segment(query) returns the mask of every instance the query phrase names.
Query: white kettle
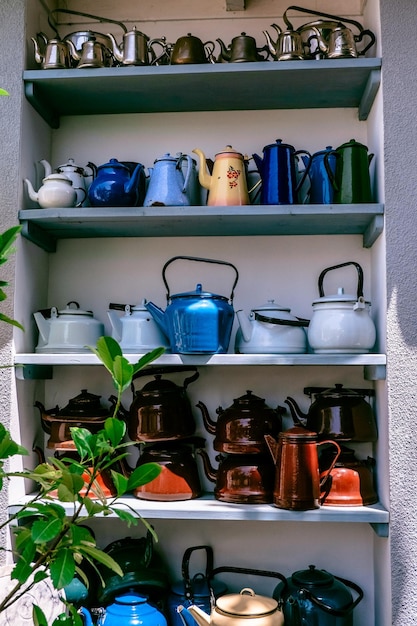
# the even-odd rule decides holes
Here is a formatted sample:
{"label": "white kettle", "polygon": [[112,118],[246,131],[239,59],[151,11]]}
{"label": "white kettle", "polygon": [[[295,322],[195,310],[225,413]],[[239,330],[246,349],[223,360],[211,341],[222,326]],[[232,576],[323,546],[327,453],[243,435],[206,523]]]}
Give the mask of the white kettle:
{"label": "white kettle", "polygon": [[74,301],[70,301],[64,310],[58,310],[54,306],[50,310],[38,311],[33,314],[39,331],[39,339],[37,347],[34,350],[38,353],[50,353],[89,352],[88,346],[95,346],[99,337],[104,336],[104,325],[99,321],[93,317],[93,312],[80,309],[78,303]]}
{"label": "white kettle", "polygon": [[307,337],[304,327],[308,326],[310,321],[292,316],[289,308],[280,305],[269,299],[265,304],[252,309],[248,317],[242,310],[236,311],[239,327],[235,339],[235,353],[270,354],[307,353]]}
{"label": "white kettle", "polygon": [[[112,328],[112,335],[115,340],[118,341],[123,351],[127,353],[139,353],[148,351],[158,347],[165,347],[168,352],[169,345],[167,338],[146,308],[145,306],[146,300],[142,300],[141,304],[137,305],[110,303],[109,306],[108,315]],[[124,315],[120,316],[116,311],[124,311]]]}
{"label": "white kettle", "polygon": [[[318,282],[320,297],[312,302],[313,310],[312,318],[308,330],[308,339],[311,349],[316,353],[368,353],[374,346],[376,339],[376,332],[375,325],[370,315],[370,302],[365,300],[363,293],[363,272],[361,267],[358,263],[351,261],[327,268],[321,272]],[[323,280],[327,272],[350,265],[354,266],[358,274],[357,294],[346,294],[343,287],[339,287],[336,294],[325,296],[323,286]]]}

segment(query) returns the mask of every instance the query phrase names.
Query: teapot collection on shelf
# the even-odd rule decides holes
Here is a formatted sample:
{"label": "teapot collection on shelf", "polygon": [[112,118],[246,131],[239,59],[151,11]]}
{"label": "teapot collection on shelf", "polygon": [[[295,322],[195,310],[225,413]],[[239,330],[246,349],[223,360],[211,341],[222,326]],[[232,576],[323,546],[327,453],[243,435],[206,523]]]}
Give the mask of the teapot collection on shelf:
{"label": "teapot collection on shelf", "polygon": [[[235,315],[239,325],[234,338],[234,352],[242,354],[302,354],[310,351],[319,354],[344,354],[367,353],[373,349],[376,341],[376,328],[370,313],[370,302],[363,296],[363,269],[356,261],[349,261],[325,268],[320,274],[318,280],[319,297],[313,301],[311,320],[299,318],[291,314],[291,309],[272,300],[259,306],[253,306],[248,316],[243,310],[234,311],[234,293],[239,277],[238,269],[231,263],[216,259],[179,255],[169,259],[163,266],[162,277],[166,292],[166,310],[145,298],[139,305],[110,303],[108,313],[113,335],[125,352],[140,353],[162,346],[174,354],[226,354],[231,347],[231,336]],[[60,353],[89,352],[88,346],[96,345],[98,338],[104,335],[104,323],[95,318],[92,311],[81,309],[77,302],[71,300],[63,310],[53,307],[34,312],[34,317],[40,335],[35,351],[39,353]],[[207,264],[218,270],[223,267],[233,275],[230,294],[223,295],[205,291],[201,283],[197,282],[195,289],[182,293],[172,293],[166,277],[168,267],[175,262],[178,270],[182,262]],[[352,266],[357,272],[357,289],[355,294],[345,293],[343,285],[335,293],[325,295],[324,280],[330,271],[336,271]],[[121,317],[117,311],[123,311]]]}
{"label": "teapot collection on shelf", "polygon": [[[191,33],[180,37],[173,43],[169,42],[166,36],[152,39],[134,26],[129,31],[124,23],[80,12],[63,9],[56,9],[50,12],[48,18],[49,25],[56,33],[50,40],[42,31],[32,38],[35,61],[43,69],[100,68],[118,66],[122,67],[151,65],[156,66],[219,63],[232,63],[272,61],[293,61],[313,59],[332,59],[357,58],[364,55],[375,43],[375,34],[354,20],[291,5],[283,14],[284,29],[275,23],[270,26],[277,32],[274,39],[267,30],[261,31],[267,41],[261,48],[254,37],[243,32],[233,38],[229,44],[225,44],[220,37],[215,38],[221,50],[216,57],[215,50],[216,44],[210,40],[205,42]],[[122,39],[117,40],[114,34],[91,31],[78,31],[60,37],[54,18],[56,12],[69,13],[115,24],[123,30]],[[296,29],[287,17],[287,10],[302,12],[319,18]]]}
{"label": "teapot collection on shelf", "polygon": [[[167,153],[155,159],[153,166],[147,168],[139,162],[121,161],[115,158],[98,166],[90,162],[85,166],[77,165],[72,158],[52,171],[51,165],[44,158],[40,162],[45,172],[41,187],[36,191],[28,178],[24,179],[29,198],[44,208],[66,208],[86,206],[96,207],[175,206],[240,206],[258,202],[264,205],[284,205],[301,203],[318,204],[337,204],[368,203],[373,201],[371,186],[370,166],[373,156],[365,145],[353,139],[334,149],[330,146],[311,155],[306,149],[296,150],[294,146],[277,139],[274,143],[264,146],[262,157],[255,153],[251,156],[256,166],[256,171],[249,171],[248,166],[249,159],[229,145],[215,155],[214,161],[208,159],[200,148],[192,150],[198,158],[198,162],[191,156],[180,152],[175,155]],[[257,182],[249,184],[254,175]]]}
{"label": "teapot collection on shelf", "polygon": [[[147,626],[238,626],[249,619],[256,626],[296,626],[302,623],[306,626],[314,626],[318,623],[328,626],[351,626],[355,607],[363,600],[364,592],[358,584],[312,565],[303,570],[297,570],[287,577],[279,571],[261,570],[250,567],[222,566],[214,567],[214,552],[210,545],[195,545],[185,549],[180,564],[180,577],[171,581],[167,573],[167,560],[161,548],[155,549],[149,530],[145,538],[124,537],[111,542],[104,550],[119,565],[123,575],[114,575],[100,563],[94,562],[95,568],[83,562],[80,567],[83,577],[78,572],[65,588],[65,597],[78,608],[87,626],[96,626],[140,623]],[[275,581],[274,590],[265,596],[255,592],[261,577]],[[238,592],[229,591],[230,585],[236,586],[239,580]],[[202,567],[197,567],[197,557],[203,558]],[[247,580],[251,580],[251,587],[241,585]],[[91,582],[88,588],[85,583],[87,578]],[[192,555],[196,555],[191,566],[190,562]],[[222,579],[225,575],[228,581],[227,585]]]}

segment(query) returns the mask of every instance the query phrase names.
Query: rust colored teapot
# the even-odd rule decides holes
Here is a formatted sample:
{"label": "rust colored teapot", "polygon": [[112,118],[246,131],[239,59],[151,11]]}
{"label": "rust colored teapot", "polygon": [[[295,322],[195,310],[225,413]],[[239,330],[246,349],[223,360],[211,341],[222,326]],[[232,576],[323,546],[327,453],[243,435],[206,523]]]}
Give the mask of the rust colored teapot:
{"label": "rust colored teapot", "polygon": [[[339,446],[335,441],[327,440],[317,443],[317,434],[300,427],[295,427],[280,433],[278,442],[268,434],[264,436],[276,465],[275,482],[273,497],[273,504],[279,508],[300,511],[316,509],[320,507],[320,491],[332,469],[335,465],[341,451]],[[324,475],[320,478],[318,455],[318,446],[326,443],[334,446],[337,452],[332,462]]]}
{"label": "rust colored teapot", "polygon": [[[198,378],[199,374],[195,368],[185,367],[163,368],[153,369],[154,379],[146,384],[141,390],[136,392],[133,381],[131,387],[133,398],[129,411],[126,415],[129,436],[132,441],[141,442],[154,442],[181,439],[192,436],[195,430],[195,424],[189,400],[186,394],[187,386]],[[169,380],[161,377],[165,373],[173,373],[182,371],[193,371],[193,375],[185,379],[182,387]],[[143,370],[136,373],[133,380],[141,376],[150,375],[149,371]]]}
{"label": "rust colored teapot", "polygon": [[246,394],[234,400],[232,405],[225,410],[221,407],[216,409],[218,416],[217,422],[211,419],[206,406],[201,401],[196,405],[201,411],[205,428],[210,434],[215,435],[213,446],[215,450],[226,453],[239,454],[251,454],[265,452],[267,451],[264,438],[265,433],[276,437],[282,428],[282,414],[286,411],[282,406],[273,409],[266,405],[265,401],[248,390]]}
{"label": "rust colored teapot", "polygon": [[263,504],[272,503],[274,480],[274,465],[268,454],[245,454],[219,455],[215,458],[219,461],[217,470],[212,467],[207,451],[197,448],[196,452],[202,457],[206,476],[210,481],[215,483],[214,496],[219,501],[244,504]]}
{"label": "rust colored teapot", "polygon": [[377,441],[377,429],[373,410],[370,404],[365,400],[365,396],[374,396],[374,389],[352,389],[344,388],[342,384],[336,384],[334,388],[306,387],[303,392],[311,397],[315,395],[315,400],[310,406],[307,414],[302,412],[293,398],[289,397],[285,400],[289,407],[295,425],[300,426],[317,433],[319,439],[328,438],[339,441],[372,442]]}
{"label": "rust colored teapot", "polygon": [[[375,460],[369,456],[367,459],[359,460],[355,455],[355,451],[345,446],[341,446],[341,453],[323,486],[323,490],[321,496],[321,504],[325,506],[366,506],[374,504],[378,501],[378,497],[374,485],[373,469],[375,465]],[[323,452],[320,457],[319,465],[322,475],[326,474],[328,466],[332,463],[334,455],[333,449],[323,450]]]}

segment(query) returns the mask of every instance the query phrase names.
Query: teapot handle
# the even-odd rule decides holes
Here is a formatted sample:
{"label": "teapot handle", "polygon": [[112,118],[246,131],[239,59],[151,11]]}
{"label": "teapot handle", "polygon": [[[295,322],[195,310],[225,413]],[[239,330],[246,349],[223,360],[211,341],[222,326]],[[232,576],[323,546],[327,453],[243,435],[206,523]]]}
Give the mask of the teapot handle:
{"label": "teapot handle", "polygon": [[370,37],[370,41],[358,54],[361,56],[365,54],[367,50],[369,50],[374,44],[376,39],[374,33],[368,29],[364,29],[360,34],[361,35],[354,35],[354,39],[356,43],[362,41],[362,40],[364,36],[368,36]]}
{"label": "teapot handle", "polygon": [[310,590],[303,588],[300,589],[310,601],[321,609],[330,614],[339,617],[343,617],[352,612],[353,610],[359,603],[363,598],[364,594],[362,589],[356,584],[346,579],[340,577],[334,576],[335,579],[349,587],[355,591],[358,595],[356,599],[351,603],[342,609],[336,609],[327,604],[313,595]]}
{"label": "teapot handle", "polygon": [[272,578],[278,578],[284,585],[285,590],[288,586],[288,582],[284,575],[278,572],[265,570],[259,570],[250,568],[246,568],[230,566],[222,566],[212,570],[209,577],[210,580],[218,574],[223,573],[235,573],[239,574],[260,576]]}
{"label": "teapot handle", "polygon": [[190,558],[193,552],[197,550],[205,550],[206,554],[206,578],[208,579],[213,569],[213,564],[214,560],[213,551],[212,547],[207,545],[200,545],[188,548],[187,548],[183,555],[182,564],[182,576],[184,583],[184,594],[187,599],[194,602],[192,591],[192,583],[189,570]]}
{"label": "teapot handle", "polygon": [[295,187],[295,192],[298,192],[302,186],[307,176],[311,166],[312,159],[311,155],[308,151],[304,150],[299,150],[294,153],[295,157],[302,154],[306,155],[307,159],[307,163],[301,177]]}
{"label": "teapot handle", "polygon": [[255,319],[262,322],[285,326],[308,327],[311,321],[306,319],[301,318],[297,318],[293,320],[287,319],[282,319],[270,317],[262,315],[255,311]]}
{"label": "teapot handle", "polygon": [[289,30],[295,30],[292,25],[287,16],[287,12],[293,10],[309,14],[310,15],[314,15],[343,23],[348,23],[355,26],[361,33],[364,30],[362,24],[354,20],[341,17],[314,10],[292,5],[292,6],[287,7],[283,15],[283,19]]}
{"label": "teapot handle", "polygon": [[52,23],[53,19],[52,18],[53,14],[58,12],[63,13],[85,17],[99,21],[101,23],[110,23],[118,25],[126,34],[127,32],[127,27],[121,22],[115,20],[94,15],[73,10],[61,8],[57,8],[52,10],[48,14],[48,23],[49,25],[59,38],[60,38],[58,31],[54,24]]}
{"label": "teapot handle", "polygon": [[168,260],[163,267],[162,274],[163,281],[167,291],[167,301],[169,301],[170,295],[170,291],[166,277],[166,270],[171,263],[179,259],[199,262],[203,262],[215,264],[224,265],[231,267],[234,271],[236,275],[234,280],[230,297],[230,301],[233,301],[234,294],[234,290],[238,281],[239,276],[237,268],[232,264],[228,262],[220,260],[188,256],[175,256]]}
{"label": "teapot handle", "polygon": [[357,262],[352,261],[346,262],[324,269],[321,273],[318,280],[319,294],[321,298],[325,296],[323,285],[323,280],[325,275],[328,271],[351,265],[356,267],[358,275],[357,298],[363,298],[363,271],[361,266]]}

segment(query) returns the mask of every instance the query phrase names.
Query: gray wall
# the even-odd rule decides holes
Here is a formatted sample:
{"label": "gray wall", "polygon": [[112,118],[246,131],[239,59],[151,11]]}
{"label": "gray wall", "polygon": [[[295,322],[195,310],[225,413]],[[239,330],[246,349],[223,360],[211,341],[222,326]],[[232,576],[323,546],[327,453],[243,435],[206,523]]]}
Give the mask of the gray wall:
{"label": "gray wall", "polygon": [[393,624],[408,625],[416,622],[417,608],[417,497],[416,493],[417,471],[417,450],[415,441],[417,434],[417,340],[416,317],[417,282],[417,198],[415,166],[417,139],[417,58],[414,47],[416,39],[417,6],[414,0],[381,0],[385,148],[386,240],[387,244],[388,370],[390,421],[390,448],[391,534],[393,605]]}
{"label": "gray wall", "polygon": [[[405,626],[415,623],[417,612],[417,500],[415,487],[417,480],[416,448],[417,428],[417,333],[415,325],[417,293],[417,194],[414,162],[417,142],[417,58],[414,48],[416,38],[417,6],[414,0],[381,0],[383,75],[385,129],[386,217],[388,312],[388,373],[390,418],[390,464],[393,624]],[[20,123],[22,100],[21,72],[24,65],[24,0],[0,0],[0,85],[10,91],[11,97],[0,99],[0,202],[1,230],[17,223],[17,209],[21,183],[19,171]],[[10,399],[11,371],[3,370],[0,377],[0,420],[7,426],[10,422]],[[11,363],[11,329],[0,324],[0,364]],[[0,277],[13,282],[14,261],[1,269]],[[5,314],[13,315],[11,298],[0,306]],[[0,514],[5,512],[7,498],[4,489],[0,494]],[[4,534],[0,539],[2,546],[5,540]],[[7,293],[12,294],[12,283]]]}

